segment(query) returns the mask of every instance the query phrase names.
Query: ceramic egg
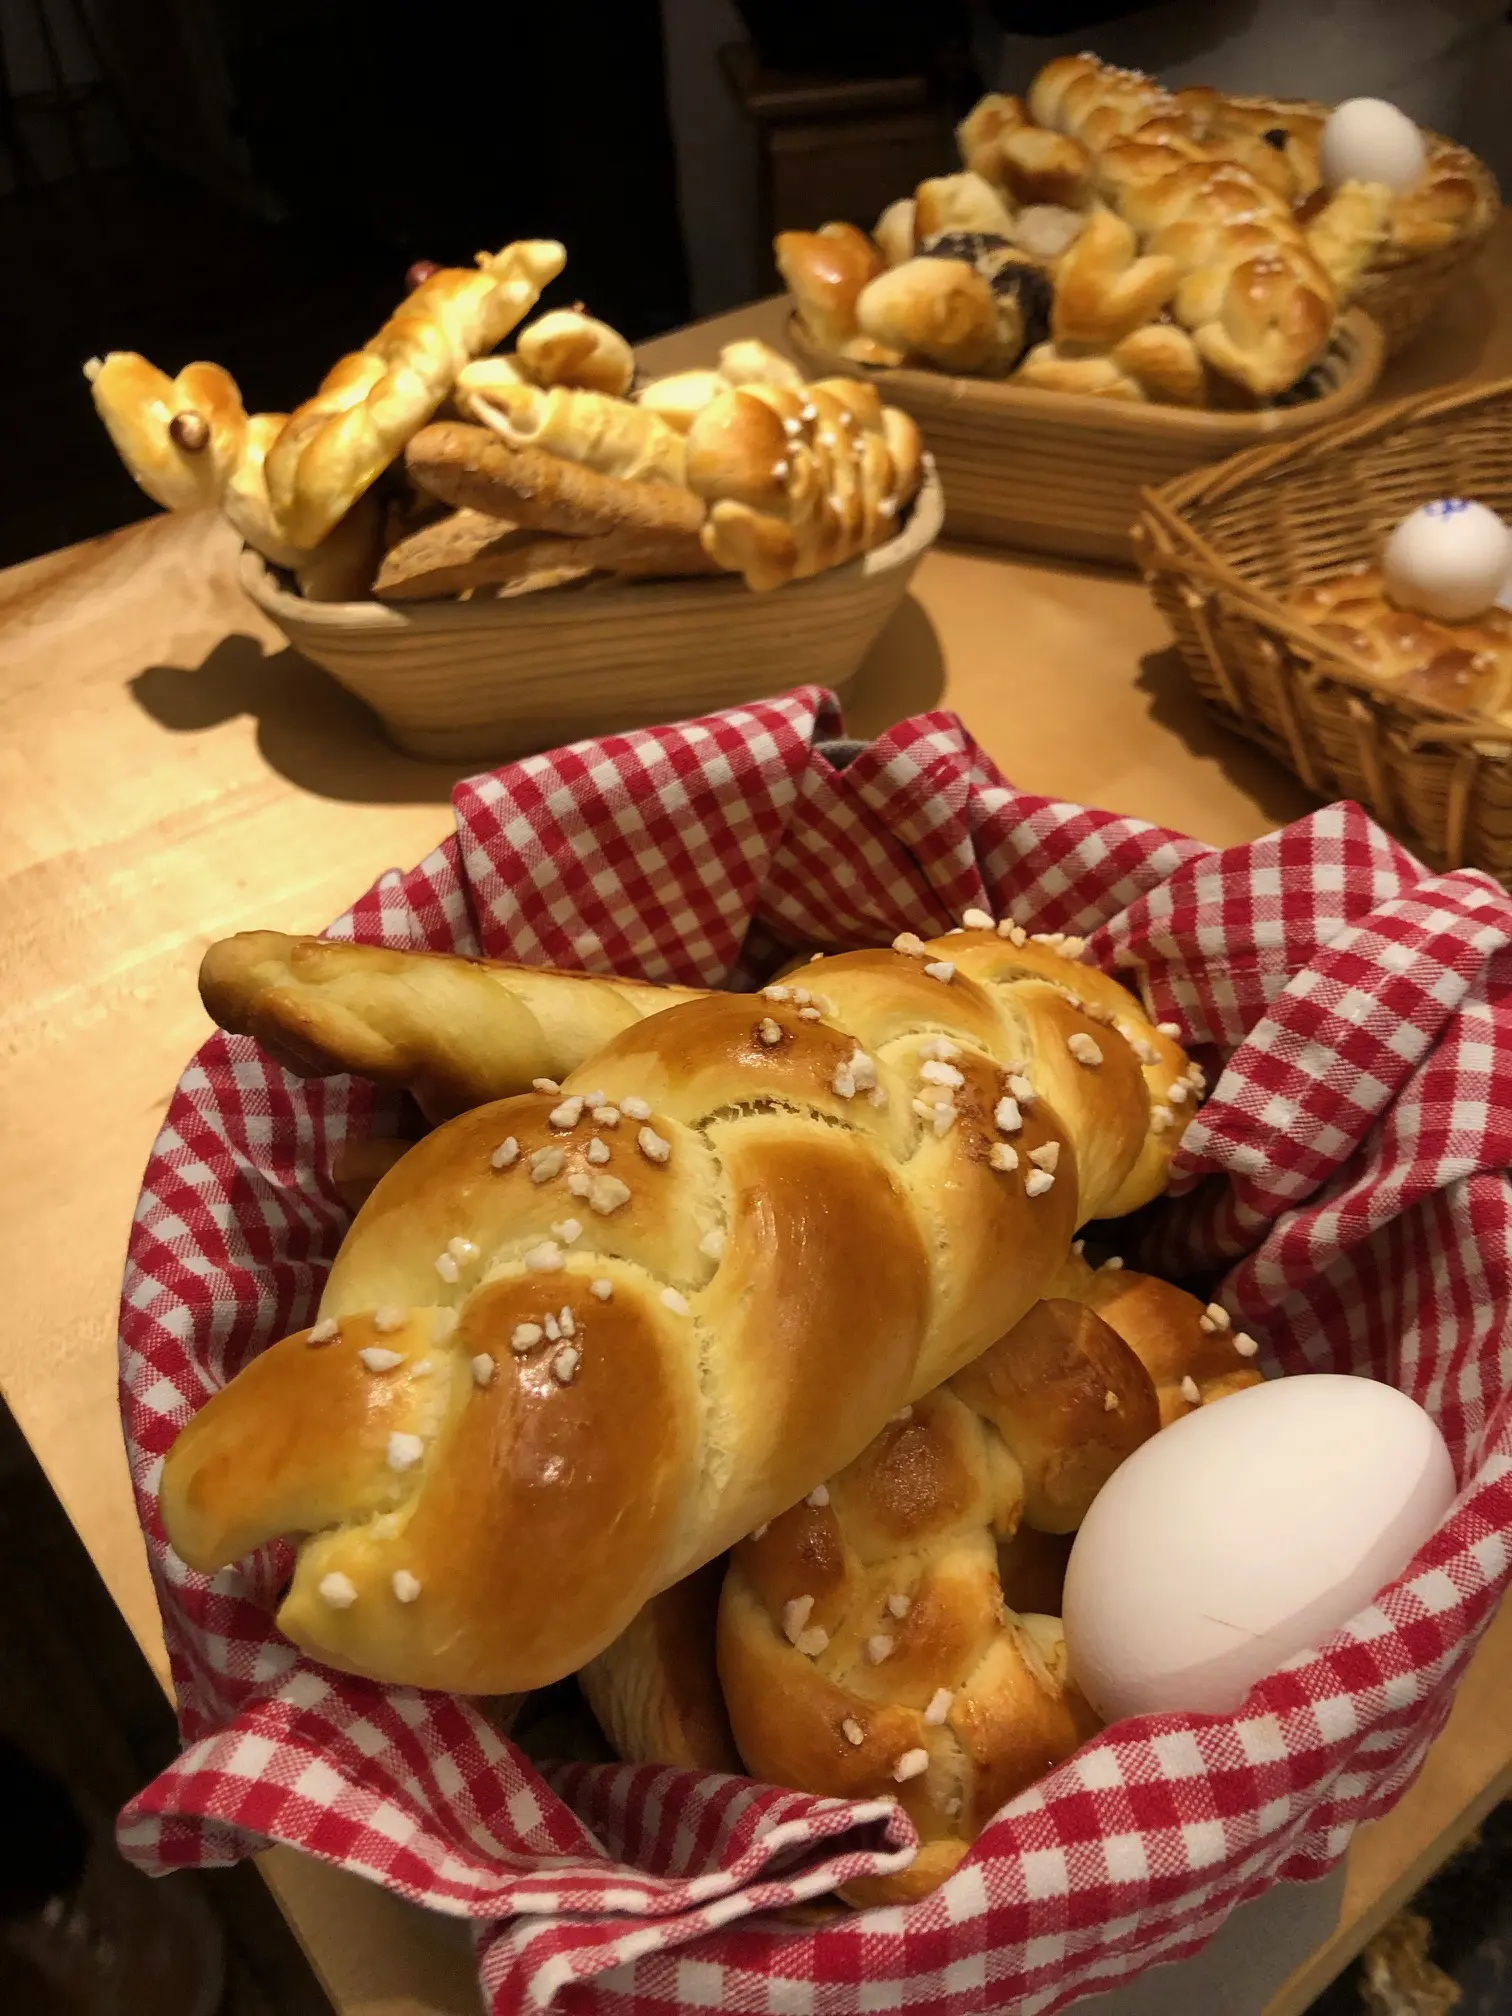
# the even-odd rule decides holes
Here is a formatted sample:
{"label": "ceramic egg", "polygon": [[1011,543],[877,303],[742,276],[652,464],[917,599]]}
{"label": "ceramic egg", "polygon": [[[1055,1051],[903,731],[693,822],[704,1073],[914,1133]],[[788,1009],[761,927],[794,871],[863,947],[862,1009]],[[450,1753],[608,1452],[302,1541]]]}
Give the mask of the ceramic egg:
{"label": "ceramic egg", "polygon": [[1452,1463],[1440,1432],[1425,1410],[1394,1388],[1365,1378],[1306,1373],[1237,1392],[1182,1418],[1135,1451],[1097,1495],[1072,1547],[1062,1611],[1070,1672],[1106,1722],[1144,1713],[1235,1711],[1254,1683],[1344,1624],[1403,1569],[1445,1516],[1456,1494]]}
{"label": "ceramic egg", "polygon": [[1388,540],[1381,564],[1386,591],[1398,605],[1448,622],[1469,620],[1491,608],[1512,575],[1512,532],[1500,516],[1482,504],[1460,498],[1446,498],[1427,503],[1400,522]]}
{"label": "ceramic egg", "polygon": [[1357,98],[1340,103],[1326,120],[1319,143],[1319,162],[1323,183],[1333,189],[1350,180],[1380,183],[1397,192],[1411,189],[1421,177],[1426,161],[1426,149],[1421,132],[1411,119],[1387,101],[1371,98]]}

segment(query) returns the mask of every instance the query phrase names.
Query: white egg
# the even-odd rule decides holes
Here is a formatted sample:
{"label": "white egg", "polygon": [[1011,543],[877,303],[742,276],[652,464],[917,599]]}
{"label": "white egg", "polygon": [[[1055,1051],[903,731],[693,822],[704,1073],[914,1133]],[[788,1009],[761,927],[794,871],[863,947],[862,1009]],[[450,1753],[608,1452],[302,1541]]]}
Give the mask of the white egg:
{"label": "white egg", "polygon": [[1437,1427],[1418,1405],[1392,1387],[1363,1378],[1311,1373],[1239,1391],[1181,1419],[1138,1449],[1100,1491],[1074,1543],[1065,1584],[1064,1623],[1069,1664],[1078,1685],[1105,1720],[1158,1712],[1233,1712],[1256,1681],[1344,1624],[1402,1569],[1440,1523],[1456,1494],[1451,1459]]}
{"label": "white egg", "polygon": [[1419,181],[1427,158],[1422,134],[1412,120],[1389,102],[1372,98],[1358,98],[1339,103],[1325,123],[1319,143],[1320,170],[1324,184],[1333,189],[1350,180],[1381,183],[1395,191],[1406,191]]}
{"label": "white egg", "polygon": [[1387,543],[1381,564],[1387,592],[1399,606],[1452,622],[1472,619],[1492,607],[1512,573],[1512,532],[1498,514],[1478,502],[1449,497],[1425,504],[1398,524]]}

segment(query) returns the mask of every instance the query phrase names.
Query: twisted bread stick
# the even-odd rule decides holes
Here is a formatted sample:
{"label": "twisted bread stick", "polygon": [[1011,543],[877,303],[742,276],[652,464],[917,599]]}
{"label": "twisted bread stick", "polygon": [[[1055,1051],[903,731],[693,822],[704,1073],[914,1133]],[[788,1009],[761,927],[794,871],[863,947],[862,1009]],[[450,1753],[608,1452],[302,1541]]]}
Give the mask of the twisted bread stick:
{"label": "twisted bread stick", "polygon": [[529,1088],[536,1078],[563,1079],[626,1027],[679,1002],[701,998],[696,990],[368,945],[250,931],[211,945],[200,966],[199,989],[206,1011],[223,1030],[252,1036],[281,1064],[300,1075],[321,1076],[347,1071],[408,1090],[431,1119],[438,1119]]}
{"label": "twisted bread stick", "polygon": [[478,270],[440,269],[415,288],[366,347],[339,360],[312,398],[296,409],[266,455],[266,481],[274,515],[291,542],[309,547],[317,543],[383,471],[447,396],[466,362],[495,347],[522,319],[565,263],[565,249],[553,241],[520,241],[493,255],[479,254]]}
{"label": "twisted bread stick", "polygon": [[315,1329],[276,1344],[203,1408],[169,1452],[160,1499],[170,1539],[189,1565],[212,1570],[280,1532],[306,1536],[279,1619],[287,1635],[329,1663],[384,1679],[484,1693],[514,1692],[572,1672],[614,1638],[642,1605],[851,1460],[899,1406],[938,1385],[1015,1324],[1054,1278],[1079,1220],[1134,1208],[1160,1190],[1174,1137],[1171,1100],[1190,1097],[1187,1062],[1120,987],[1016,931],[974,927],[943,940],[822,959],[807,969],[808,1000],[785,984],[759,998],[710,994],[632,1023],[553,1091],[466,1112],[421,1142],[376,1186],[336,1260]]}

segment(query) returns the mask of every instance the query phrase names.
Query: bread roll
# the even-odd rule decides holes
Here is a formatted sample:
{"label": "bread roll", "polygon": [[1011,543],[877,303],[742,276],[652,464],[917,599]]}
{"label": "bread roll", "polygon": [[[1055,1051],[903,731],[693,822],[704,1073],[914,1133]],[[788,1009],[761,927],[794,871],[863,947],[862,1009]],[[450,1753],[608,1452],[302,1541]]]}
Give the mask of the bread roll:
{"label": "bread roll", "polygon": [[532,381],[542,387],[562,386],[617,397],[628,394],[635,374],[634,356],[626,340],[608,325],[575,309],[550,311],[523,329],[516,341],[516,356]]}
{"label": "bread roll", "polygon": [[[1016,933],[974,927],[936,942],[824,958],[805,970],[808,998],[707,996],[632,1024],[554,1090],[471,1110],[421,1141],[374,1189],[336,1259],[315,1325],[260,1355],[186,1426],[164,1464],[160,1503],[170,1541],[188,1565],[210,1572],[282,1533],[303,1541],[278,1618],[287,1635],[325,1663],[385,1680],[483,1693],[514,1693],[577,1669],[614,1639],[643,1605],[854,1459],[895,1412],[958,1371],[1019,1320],[1061,1269],[1077,1222],[1135,1207],[1159,1191],[1177,1130],[1157,1120],[1187,1064],[1117,985]],[[411,1003],[409,1032],[431,1022]]]}
{"label": "bread roll", "polygon": [[866,235],[848,224],[830,223],[815,232],[782,232],[773,243],[781,279],[792,295],[798,315],[816,344],[838,358],[876,364],[897,363],[899,357],[859,330],[855,308],[862,289],[885,267],[882,253]]}
{"label": "bread roll", "polygon": [[1005,311],[982,276],[966,261],[919,255],[875,278],[863,291],[858,303],[858,320],[864,332],[884,346],[905,355],[922,358],[944,370],[962,372],[1002,372],[1012,367],[1021,347],[1022,323],[1010,305]]}

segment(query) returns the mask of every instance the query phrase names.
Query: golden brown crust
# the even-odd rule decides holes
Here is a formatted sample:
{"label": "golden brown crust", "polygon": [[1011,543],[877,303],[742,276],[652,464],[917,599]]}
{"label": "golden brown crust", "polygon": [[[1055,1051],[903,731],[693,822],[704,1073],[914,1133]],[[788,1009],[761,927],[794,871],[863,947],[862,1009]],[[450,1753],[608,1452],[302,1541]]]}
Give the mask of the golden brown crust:
{"label": "golden brown crust", "polygon": [[[641,1016],[658,991],[337,944],[239,940],[211,952],[204,993],[219,1017],[270,1032],[318,1068],[338,1058],[453,1100],[470,1080],[532,1077],[605,1015],[619,1030],[552,1090],[475,1108],[423,1140],[375,1187],[338,1256],[322,1301],[322,1322],[404,1332],[437,1321],[436,1407],[403,1478],[402,1530],[368,1519],[377,1430],[350,1430],[354,1520],[336,1502],[345,1421],[366,1421],[357,1379],[308,1483],[277,1429],[280,1412],[300,1412],[308,1353],[279,1349],[276,1367],[219,1397],[210,1427],[169,1455],[168,1531],[194,1566],[209,1567],[281,1531],[307,1535],[283,1620],[291,1636],[324,1659],[383,1679],[513,1693],[571,1670],[614,1638],[643,1602],[851,1461],[902,1403],[920,1398],[1015,1325],[1061,1272],[1076,1222],[1156,1193],[1171,1143],[1154,1135],[1152,1094],[1173,1068],[1129,995],[1046,946],[976,926],[924,947],[842,955],[805,968],[806,990],[700,997]],[[419,1578],[434,1599],[397,1615],[381,1591],[397,1571]],[[645,1473],[645,1506],[622,1507],[632,1447]],[[320,1578],[336,1574],[360,1592],[347,1604],[320,1597]],[[572,1597],[547,1602],[549,1575],[569,1572]],[[487,1364],[475,1394],[466,1383],[475,1357]]]}
{"label": "golden brown crust", "polygon": [[704,518],[704,503],[682,484],[610,477],[538,448],[512,447],[487,427],[442,421],[422,429],[409,444],[405,462],[414,481],[448,503],[485,512],[533,529],[589,538],[620,530],[696,534]]}
{"label": "golden brown crust", "polygon": [[679,484],[685,479],[683,437],[644,404],[557,384],[549,389],[527,384],[500,384],[472,376],[466,367],[457,379],[456,404],[465,417],[491,427],[510,447],[542,450],[611,478]]}
{"label": "golden brown crust", "polygon": [[584,1696],[617,1755],[624,1761],[739,1774],[744,1768],[732,1738],[714,1657],[719,1597],[726,1566],[723,1556],[652,1599],[617,1639],[577,1675]]}
{"label": "golden brown crust", "polygon": [[1096,212],[1059,263],[1051,322],[1053,336],[1059,344],[1081,344],[1110,348],[1156,315],[1175,292],[1179,275],[1174,261],[1162,256],[1138,256],[1134,230],[1110,211]]}
{"label": "golden brown crust", "polygon": [[721,1600],[717,1657],[734,1737],[753,1775],[815,1793],[860,1798],[897,1795],[919,1832],[922,1852],[902,1876],[870,1882],[852,1902],[898,1902],[923,1894],[942,1880],[1001,1806],[1075,1749],[1098,1725],[1071,1683],[1057,1610],[1069,1544],[1023,1533],[1019,1520],[1072,1528],[1114,1467],[1176,1414],[1257,1381],[1232,1332],[1204,1331],[1202,1305],[1165,1283],[1071,1261],[1056,1280],[1057,1299],[1039,1303],[983,1356],[886,1426],[855,1462],[734,1549]]}
{"label": "golden brown crust", "polygon": [[1006,314],[1006,327],[999,313],[999,303],[985,279],[963,260],[919,255],[887,270],[868,284],[857,302],[858,321],[865,332],[901,354],[920,357],[944,370],[970,372],[1010,369],[1022,346],[1022,317],[1011,297],[1001,304]]}
{"label": "golden brown crust", "polygon": [[[927,179],[918,185],[914,198],[914,225],[916,240],[921,245],[943,233],[955,231],[1006,236],[1012,227],[1012,211],[1001,193],[985,178],[969,168],[955,174]],[[858,303],[858,320],[865,333],[876,335],[867,325]]]}
{"label": "golden brown crust", "polygon": [[551,241],[520,241],[493,255],[480,255],[479,270],[440,269],[409,294],[365,349],[338,360],[314,396],[296,409],[267,454],[266,481],[275,517],[293,544],[315,546],[396,456],[452,390],[460,362],[491,350],[521,320],[565,262],[563,247]]}
{"label": "golden brown crust", "polygon": [[523,329],[516,340],[516,354],[528,377],[541,387],[564,386],[619,397],[628,395],[635,373],[634,355],[627,341],[615,329],[575,308],[547,312]]}
{"label": "golden brown crust", "polygon": [[348,1071],[409,1090],[426,1113],[436,1119],[524,1090],[538,1077],[562,1079],[632,1021],[697,996],[694,990],[660,987],[610,976],[571,974],[439,954],[250,931],[211,945],[202,962],[198,983],[206,1011],[223,1030],[252,1036],[283,1066],[303,1076]]}
{"label": "golden brown crust", "polygon": [[799,317],[822,350],[850,360],[878,364],[898,363],[899,356],[859,331],[855,307],[862,288],[884,268],[883,254],[865,234],[848,224],[827,224],[817,232],[783,232],[773,241],[778,271],[793,298]]}
{"label": "golden brown crust", "polygon": [[1291,598],[1292,610],[1378,681],[1382,688],[1464,717],[1505,724],[1512,719],[1512,613],[1495,607],[1470,623],[1450,623],[1398,607],[1388,598],[1378,569],[1350,569],[1304,588]]}

